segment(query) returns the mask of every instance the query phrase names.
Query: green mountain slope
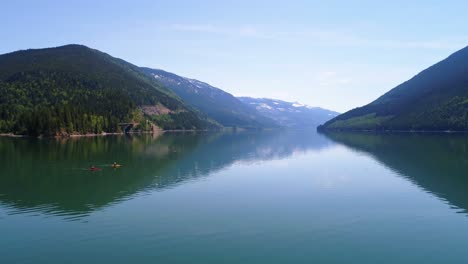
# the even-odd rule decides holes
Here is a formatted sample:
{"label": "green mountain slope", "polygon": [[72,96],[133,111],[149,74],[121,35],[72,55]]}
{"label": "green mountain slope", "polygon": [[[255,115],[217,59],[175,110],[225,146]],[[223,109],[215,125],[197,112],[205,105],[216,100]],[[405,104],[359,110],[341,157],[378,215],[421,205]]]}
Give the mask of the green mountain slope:
{"label": "green mountain slope", "polygon": [[147,74],[170,89],[186,102],[192,106],[207,114],[211,118],[215,120],[224,126],[229,127],[256,128],[275,127],[279,126],[271,119],[264,116],[255,109],[245,104],[231,94],[203,82],[196,80],[187,78],[171,73],[162,70],[146,68],[142,68]]}
{"label": "green mountain slope", "polygon": [[82,133],[116,132],[120,130],[118,123],[125,122],[141,122],[147,126],[149,120],[164,129],[198,129],[210,126],[209,122],[200,118],[198,113],[188,107],[172,92],[150,78],[136,66],[96,50],[79,45],[68,45],[54,48],[27,50],[0,55],[0,132],[13,132],[19,134],[37,135],[41,134],[48,135]]}
{"label": "green mountain slope", "polygon": [[446,59],[428,68],[409,80],[399,85],[368,105],[349,111],[325,123],[318,129],[325,130],[419,130],[440,131],[444,130],[463,131],[468,130],[468,47],[453,54]]}

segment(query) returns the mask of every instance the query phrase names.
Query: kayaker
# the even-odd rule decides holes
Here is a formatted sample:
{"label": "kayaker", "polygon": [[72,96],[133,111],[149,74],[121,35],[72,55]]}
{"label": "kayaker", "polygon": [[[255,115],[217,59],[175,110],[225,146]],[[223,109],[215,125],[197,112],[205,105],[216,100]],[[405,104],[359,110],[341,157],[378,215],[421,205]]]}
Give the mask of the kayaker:
{"label": "kayaker", "polygon": [[92,165],[89,170],[94,171],[101,170],[101,169],[96,167],[93,165]]}

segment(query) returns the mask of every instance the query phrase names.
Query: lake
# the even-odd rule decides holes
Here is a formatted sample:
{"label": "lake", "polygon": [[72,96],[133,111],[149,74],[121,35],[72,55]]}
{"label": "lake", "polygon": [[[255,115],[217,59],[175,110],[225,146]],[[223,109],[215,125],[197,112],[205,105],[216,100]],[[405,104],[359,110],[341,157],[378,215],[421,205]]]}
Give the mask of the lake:
{"label": "lake", "polygon": [[[168,133],[161,135],[110,136],[58,140],[52,139],[0,138],[0,263],[329,263],[467,263],[468,227],[468,134],[408,134],[336,133],[324,135],[306,131]],[[124,165],[116,170],[110,166],[114,161]],[[93,165],[103,169],[93,172],[86,169]]]}

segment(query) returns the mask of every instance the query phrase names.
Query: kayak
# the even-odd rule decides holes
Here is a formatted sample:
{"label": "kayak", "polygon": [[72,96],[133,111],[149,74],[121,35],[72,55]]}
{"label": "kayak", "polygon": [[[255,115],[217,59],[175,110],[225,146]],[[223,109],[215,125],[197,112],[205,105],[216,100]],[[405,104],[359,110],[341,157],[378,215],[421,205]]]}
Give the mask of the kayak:
{"label": "kayak", "polygon": [[113,164],[112,167],[114,168],[118,168],[122,166],[123,165],[117,164]]}
{"label": "kayak", "polygon": [[98,168],[91,168],[88,170],[93,171],[99,171],[103,169]]}

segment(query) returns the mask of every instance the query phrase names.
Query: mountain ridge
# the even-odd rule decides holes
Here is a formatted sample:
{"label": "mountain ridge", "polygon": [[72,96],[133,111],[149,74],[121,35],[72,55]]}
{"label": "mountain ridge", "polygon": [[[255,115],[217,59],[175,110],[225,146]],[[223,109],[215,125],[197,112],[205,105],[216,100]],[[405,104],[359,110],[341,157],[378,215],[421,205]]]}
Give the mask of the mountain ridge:
{"label": "mountain ridge", "polygon": [[[106,53],[77,44],[72,44],[53,48],[22,50],[0,55],[0,133],[12,132],[17,134],[38,135],[56,135],[61,134],[115,132],[120,131],[119,122],[140,122],[140,129],[148,129],[146,119],[163,129],[202,129],[214,125],[201,114],[187,106],[178,96],[168,89],[150,78],[135,65],[114,57]],[[153,111],[145,113],[145,109],[150,109]]]}
{"label": "mountain ridge", "polygon": [[366,130],[385,131],[389,130],[400,131],[468,131],[468,46],[449,56],[445,59],[427,68],[401,84],[390,90],[367,105],[353,109],[327,122],[318,128],[322,130]]}
{"label": "mountain ridge", "polygon": [[274,120],[282,126],[292,128],[306,128],[315,127],[332,118],[340,113],[319,107],[314,107],[299,103],[300,102],[288,102],[283,100],[267,98],[237,97],[243,102],[258,110],[262,114]]}
{"label": "mountain ridge", "polygon": [[207,114],[207,116],[226,127],[257,128],[274,128],[278,127],[274,121],[269,118],[262,115],[256,110],[246,105],[233,95],[219,88],[213,86],[205,82],[196,79],[184,77],[164,70],[141,67],[145,72],[164,85],[190,105],[195,108]]}

